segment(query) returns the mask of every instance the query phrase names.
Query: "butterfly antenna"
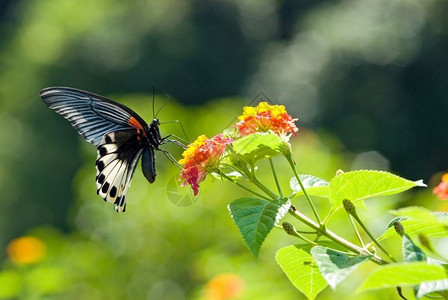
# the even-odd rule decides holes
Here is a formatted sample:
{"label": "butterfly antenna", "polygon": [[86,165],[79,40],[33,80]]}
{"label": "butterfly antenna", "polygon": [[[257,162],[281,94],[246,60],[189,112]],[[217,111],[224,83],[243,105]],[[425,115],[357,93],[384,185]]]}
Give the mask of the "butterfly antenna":
{"label": "butterfly antenna", "polygon": [[170,96],[167,94],[167,98],[165,102],[158,110],[155,116],[156,119],[157,117],[157,116],[161,110],[165,107],[168,102]]}
{"label": "butterfly antenna", "polygon": [[152,105],[153,115],[153,119],[156,118],[155,111],[155,88],[156,87],[152,86],[153,94],[153,101]]}

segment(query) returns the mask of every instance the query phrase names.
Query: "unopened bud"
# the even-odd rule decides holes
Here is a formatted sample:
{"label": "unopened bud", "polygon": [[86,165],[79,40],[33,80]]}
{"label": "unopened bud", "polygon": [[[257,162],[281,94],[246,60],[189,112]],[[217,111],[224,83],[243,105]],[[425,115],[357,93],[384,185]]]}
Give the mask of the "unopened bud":
{"label": "unopened bud", "polygon": [[287,222],[283,222],[282,225],[283,228],[287,234],[291,235],[295,235],[295,229],[293,225]]}
{"label": "unopened bud", "polygon": [[401,236],[403,236],[404,232],[404,229],[401,223],[402,222],[396,221],[394,224],[394,228],[397,233]]}
{"label": "unopened bud", "polygon": [[[289,142],[287,137],[285,137],[280,145],[279,149],[282,154],[282,155],[287,156],[291,156],[292,150],[291,151],[291,146]],[[292,160],[294,161],[293,158]]]}
{"label": "unopened bud", "polygon": [[422,245],[431,251],[434,252],[434,250],[432,246],[430,241],[427,236],[423,234],[419,234],[418,237],[419,240]]}
{"label": "unopened bud", "polygon": [[356,209],[354,205],[350,200],[346,199],[344,199],[343,202],[343,206],[347,213],[353,216],[356,216]]}

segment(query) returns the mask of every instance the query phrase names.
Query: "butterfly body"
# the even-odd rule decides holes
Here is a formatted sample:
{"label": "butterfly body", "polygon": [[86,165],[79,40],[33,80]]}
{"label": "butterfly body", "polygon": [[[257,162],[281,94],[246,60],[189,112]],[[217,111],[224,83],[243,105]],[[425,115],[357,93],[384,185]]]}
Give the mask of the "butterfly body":
{"label": "butterfly body", "polygon": [[81,136],[97,147],[96,176],[97,194],[101,196],[105,201],[114,203],[116,212],[124,212],[126,208],[126,197],[137,162],[142,156],[142,170],[145,177],[150,183],[154,182],[157,175],[155,165],[155,151],[161,151],[170,159],[169,153],[159,148],[159,145],[171,140],[162,137],[159,128],[160,122],[156,117],[149,125],[132,110],[121,104],[99,95],[77,89],[64,87],[44,88],[40,93],[41,97],[45,104],[68,120]]}

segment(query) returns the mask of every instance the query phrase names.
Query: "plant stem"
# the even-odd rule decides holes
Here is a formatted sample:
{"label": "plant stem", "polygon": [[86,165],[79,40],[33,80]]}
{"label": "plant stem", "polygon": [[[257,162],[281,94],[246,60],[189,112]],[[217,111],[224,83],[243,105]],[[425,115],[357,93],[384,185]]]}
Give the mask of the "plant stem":
{"label": "plant stem", "polygon": [[358,254],[369,256],[371,257],[370,259],[375,263],[381,265],[388,264],[388,262],[384,260],[375,254],[370,253],[369,251],[358,246],[346,240],[329,230],[325,227],[318,224],[314,221],[309,218],[305,215],[298,211],[295,207],[291,205],[289,212],[296,218],[305,224],[314,229],[321,235],[326,237],[344,247]]}
{"label": "plant stem", "polygon": [[260,194],[254,191],[238,182],[233,179],[225,174],[219,171],[218,172],[219,175],[233,183],[234,183],[241,188],[253,194],[262,199],[269,201],[271,201],[272,200],[268,198],[263,195]]}
{"label": "plant stem", "polygon": [[280,186],[276,172],[274,166],[272,159],[273,158],[269,158],[269,161],[274,178],[279,194],[281,198],[283,198],[283,194]]}
{"label": "plant stem", "polygon": [[366,233],[375,244],[376,245],[394,262],[396,262],[396,261],[388,251],[375,239],[368,229],[359,218],[356,213],[355,215],[354,213],[353,217],[360,225]]}
{"label": "plant stem", "polygon": [[364,244],[358,229],[355,223],[354,222],[353,218],[350,214],[349,217],[351,223],[353,227],[357,237],[359,241],[363,248],[366,248]]}
{"label": "plant stem", "polygon": [[314,205],[302,183],[300,179],[292,159],[291,155],[285,155],[285,156],[290,165],[299,184],[303,192],[305,197],[309,204],[315,216],[318,223],[321,224],[321,221],[317,211]]}
{"label": "plant stem", "polygon": [[252,172],[250,177],[250,181],[254,184],[261,190],[274,200],[278,199],[279,197],[262,183],[258,180],[253,172]]}

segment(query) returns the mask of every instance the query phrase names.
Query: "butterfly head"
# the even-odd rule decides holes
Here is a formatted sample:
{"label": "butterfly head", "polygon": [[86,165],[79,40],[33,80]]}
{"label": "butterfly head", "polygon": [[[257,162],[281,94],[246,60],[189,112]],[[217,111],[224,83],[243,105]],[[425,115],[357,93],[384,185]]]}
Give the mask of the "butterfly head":
{"label": "butterfly head", "polygon": [[151,127],[155,127],[154,126],[158,127],[160,124],[160,120],[156,118],[154,118],[151,123]]}

